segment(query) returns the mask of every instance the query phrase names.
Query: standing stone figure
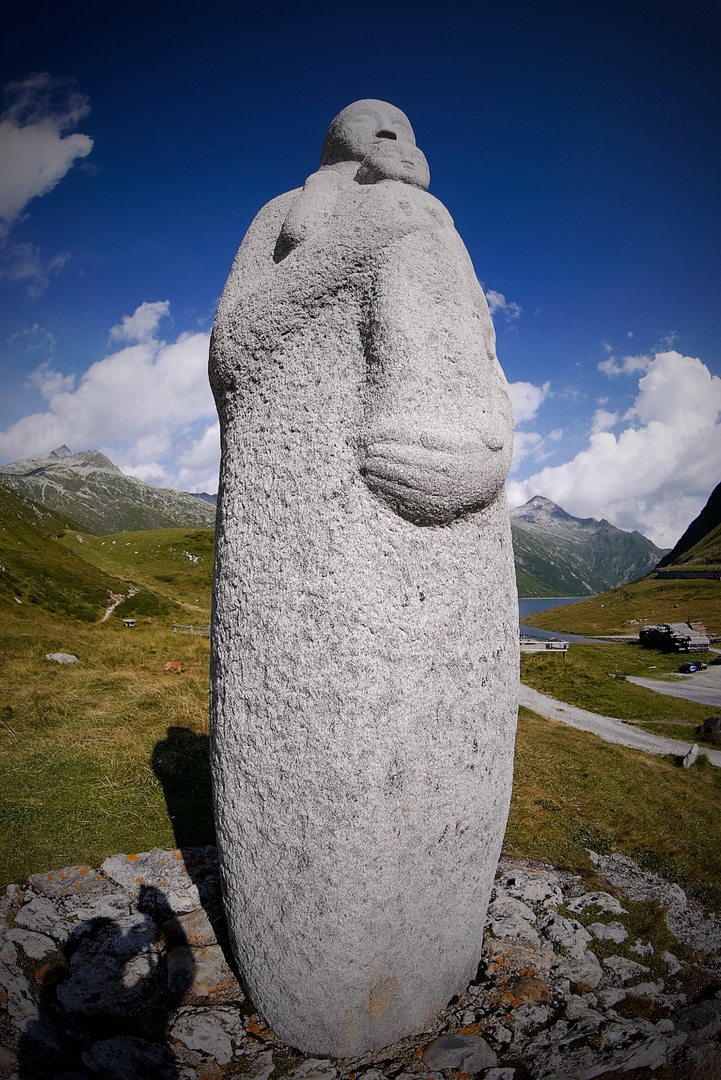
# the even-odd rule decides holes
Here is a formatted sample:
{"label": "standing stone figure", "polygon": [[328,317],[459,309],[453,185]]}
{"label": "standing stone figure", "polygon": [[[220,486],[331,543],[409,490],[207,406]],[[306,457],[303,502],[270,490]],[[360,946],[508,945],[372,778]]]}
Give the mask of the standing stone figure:
{"label": "standing stone figure", "polygon": [[429,172],[406,115],[386,102],[362,99],[332,120],[317,169],[301,188],[276,197],[259,212],[243,240],[220,302],[212,336],[210,374],[220,416],[222,448],[215,571],[211,687],[212,761],[217,832],[227,917],[238,965],[256,1008],[283,1040],[307,1052],[352,1057],[418,1031],[476,974],[484,920],[507,818],[511,790],[518,673],[518,619],[510,528],[504,488],[512,451],[512,412],[487,305],[465,248],[445,207],[427,192]]}

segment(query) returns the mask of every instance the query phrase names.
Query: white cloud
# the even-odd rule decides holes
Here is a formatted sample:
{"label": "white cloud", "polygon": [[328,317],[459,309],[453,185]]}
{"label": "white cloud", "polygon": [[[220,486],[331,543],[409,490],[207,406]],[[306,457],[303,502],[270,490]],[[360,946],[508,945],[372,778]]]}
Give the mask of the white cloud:
{"label": "white cloud", "polygon": [[60,373],[53,370],[51,366],[51,362],[48,360],[43,363],[28,376],[26,385],[30,388],[37,389],[46,400],[50,400],[61,392],[70,392],[74,389],[75,381],[75,374],[64,376]]}
{"label": "white cloud", "polygon": [[110,339],[129,342],[146,342],[153,338],[161,320],[169,314],[169,301],[161,302],[145,302],[138,307],[132,316],[124,316],[120,323],[112,327],[110,333]]}
{"label": "white cloud", "polygon": [[523,309],[517,303],[510,301],[506,301],[505,295],[494,290],[486,290],[486,297],[490,313],[492,316],[498,313],[502,314],[509,323],[519,319]]}
{"label": "white cloud", "polygon": [[619,419],[618,413],[614,412],[610,412],[604,409],[600,408],[594,414],[592,422],[591,433],[594,434],[598,432],[607,430],[615,425]]}
{"label": "white cloud", "polygon": [[532,432],[516,431],[514,434],[513,454],[511,466],[511,473],[515,472],[523,460],[530,455],[536,456],[543,443],[543,436],[537,432]]}
{"label": "white cloud", "polygon": [[208,333],[181,333],[174,342],[165,343],[152,335],[161,317],[169,314],[167,301],[143,304],[121,322],[116,336],[137,340],[94,364],[74,383],[73,377],[54,370],[48,360],[30,375],[30,383],[48,400],[47,410],[27,416],[0,434],[0,460],[6,461],[46,453],[64,442],[75,449],[99,448],[128,473],[173,487],[216,489],[219,448],[215,408],[207,377]]}
{"label": "white cloud", "polygon": [[670,351],[656,353],[640,380],[628,427],[617,435],[601,429],[590,436],[588,447],[565,464],[544,469],[524,481],[513,481],[508,486],[510,505],[519,505],[537,494],[546,496],[576,516],[604,517],[623,529],[637,529],[662,546],[673,546],[694,516],[700,511],[721,472],[721,378],[713,376],[701,360]]}
{"label": "white cloud", "polygon": [[550,387],[550,381],[539,387],[525,380],[509,384],[509,390],[513,407],[516,425],[527,422],[535,418],[539,408],[548,395]]}
{"label": "white cloud", "polygon": [[7,245],[3,245],[2,224],[0,222],[0,279],[25,285],[30,296],[36,298],[42,294],[50,283],[51,277],[59,273],[70,259],[70,252],[64,251],[47,260],[42,254],[40,249],[31,243],[16,243]]}
{"label": "white cloud", "polygon": [[55,187],[77,160],[86,157],[93,148],[93,140],[87,135],[79,133],[64,134],[90,111],[87,98],[75,91],[69,81],[52,77],[49,73],[38,73],[10,83],[5,89],[10,104],[0,118],[0,237],[5,237],[31,199],[45,195]]}
{"label": "white cloud", "polygon": [[611,355],[608,359],[601,361],[598,365],[598,370],[611,377],[623,374],[631,375],[641,371],[646,371],[651,363],[651,357],[645,355],[633,356],[624,356],[620,362],[617,361],[615,356]]}

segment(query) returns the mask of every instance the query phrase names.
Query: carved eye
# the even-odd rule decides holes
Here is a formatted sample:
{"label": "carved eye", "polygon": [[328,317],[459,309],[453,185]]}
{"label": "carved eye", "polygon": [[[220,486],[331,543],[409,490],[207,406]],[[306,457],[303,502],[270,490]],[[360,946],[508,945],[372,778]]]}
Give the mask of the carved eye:
{"label": "carved eye", "polygon": [[397,140],[397,134],[387,129],[382,130],[378,131],[376,137],[379,138],[384,138],[393,140]]}

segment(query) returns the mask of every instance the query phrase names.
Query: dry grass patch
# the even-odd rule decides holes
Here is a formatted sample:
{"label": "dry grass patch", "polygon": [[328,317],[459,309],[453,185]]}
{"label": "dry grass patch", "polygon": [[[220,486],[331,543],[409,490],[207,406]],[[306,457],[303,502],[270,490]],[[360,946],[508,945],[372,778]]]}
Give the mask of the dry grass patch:
{"label": "dry grass patch", "polygon": [[606,854],[618,850],[637,859],[641,864],[681,884],[692,895],[719,911],[721,904],[721,771],[702,758],[689,770],[679,767],[675,760],[604,742],[598,737],[540,717],[521,708],[516,753],[513,797],[505,844],[509,855],[544,860],[587,876],[592,869],[587,848]]}

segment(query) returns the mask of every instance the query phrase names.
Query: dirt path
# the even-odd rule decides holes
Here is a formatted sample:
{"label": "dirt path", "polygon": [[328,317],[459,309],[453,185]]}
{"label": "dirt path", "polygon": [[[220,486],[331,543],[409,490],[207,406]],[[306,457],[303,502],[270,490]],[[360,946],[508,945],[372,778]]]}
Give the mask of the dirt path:
{"label": "dirt path", "polygon": [[[615,718],[605,717],[573,706],[541,693],[521,683],[519,687],[519,703],[540,715],[595,734],[606,741],[657,754],[672,754],[685,757],[693,744],[652,734]],[[721,767],[721,751],[699,747],[700,754],[706,754],[713,765]]]}

